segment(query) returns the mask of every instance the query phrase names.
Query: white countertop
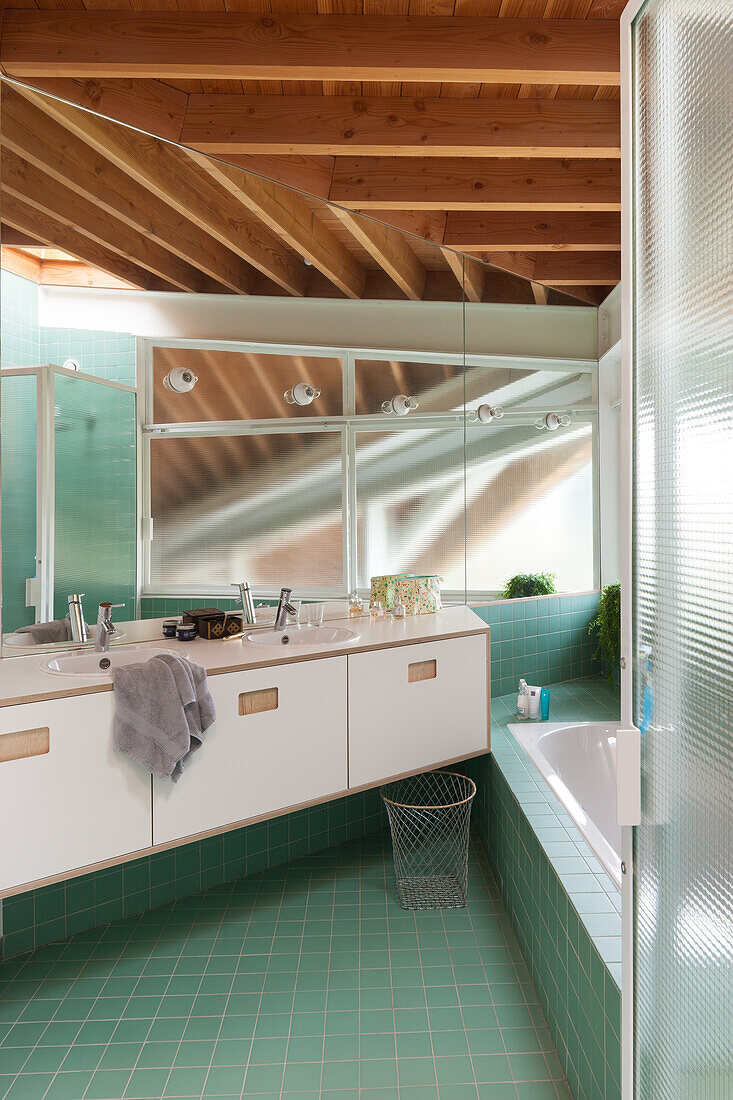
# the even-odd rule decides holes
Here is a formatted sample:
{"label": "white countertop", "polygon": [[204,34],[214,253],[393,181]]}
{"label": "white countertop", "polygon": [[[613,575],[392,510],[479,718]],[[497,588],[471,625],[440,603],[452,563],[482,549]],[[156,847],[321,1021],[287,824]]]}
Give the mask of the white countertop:
{"label": "white countertop", "polygon": [[[198,638],[192,642],[182,642],[161,637],[137,645],[142,649],[165,649],[188,657],[205,667],[209,675],[271,666],[440,639],[488,632],[489,628],[470,608],[462,605],[447,608],[437,613],[408,617],[401,621],[388,618],[371,622],[368,615],[328,620],[328,625],[344,625],[359,633],[357,641],[338,647],[328,645],[300,647],[294,644],[281,648],[257,645],[242,639],[227,641],[209,641]],[[59,676],[43,671],[41,667],[54,654],[46,652],[40,655],[4,657],[0,662],[0,707],[113,690],[111,677],[92,677],[79,675]]]}

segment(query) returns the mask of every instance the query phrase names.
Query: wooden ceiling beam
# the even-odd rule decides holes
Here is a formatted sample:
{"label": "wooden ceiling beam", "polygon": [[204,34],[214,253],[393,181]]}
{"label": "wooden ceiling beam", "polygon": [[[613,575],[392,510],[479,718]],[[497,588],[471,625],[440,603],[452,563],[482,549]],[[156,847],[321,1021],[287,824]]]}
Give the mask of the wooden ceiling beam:
{"label": "wooden ceiling beam", "polygon": [[449,267],[455,276],[467,300],[474,303],[482,303],[485,287],[487,268],[485,264],[473,257],[461,254],[449,248],[442,248],[443,255]]}
{"label": "wooden ceiling beam", "polygon": [[23,160],[3,144],[0,160],[0,177],[4,194],[11,194],[58,223],[64,224],[153,274],[178,290],[195,293],[213,293],[221,291],[221,286],[199,271],[186,264],[153,240],[115,220],[89,200],[62,186],[36,166]]}
{"label": "wooden ceiling beam", "polygon": [[299,192],[291,190],[277,183],[203,155],[191,152],[189,156],[197,167],[210,177],[238,202],[251,211],[274,233],[323,274],[349,298],[356,299],[363,296],[366,276],[363,267],[356,258],[320,220],[312,207]]}
{"label": "wooden ceiling beam", "polygon": [[306,268],[301,259],[288,250],[261,222],[193,167],[185,152],[155,138],[91,115],[53,99],[49,99],[23,89],[23,93],[72,133],[105,157],[153,195],[174,209],[293,295],[303,295],[306,288]]}
{"label": "wooden ceiling beam", "polygon": [[106,272],[134,288],[149,291],[171,291],[177,288],[80,233],[66,224],[56,221],[39,210],[30,206],[4,189],[3,194],[3,217],[8,224],[19,230],[30,234],[52,247],[60,248],[80,261]]}
{"label": "wooden ceiling beam", "polygon": [[127,282],[97,268],[75,260],[44,259],[41,264],[40,279],[41,285],[66,286],[105,289],[134,289]]}
{"label": "wooden ceiling beam", "polygon": [[559,211],[620,211],[620,164],[613,160],[494,159],[482,160],[450,158],[429,158],[419,161],[375,157],[365,158],[337,157],[329,198],[334,202],[349,209],[376,210],[394,210]]}
{"label": "wooden ceiling beam", "polygon": [[524,157],[620,157],[620,116],[617,104],[602,101],[533,99],[515,100],[349,96],[215,95],[191,94],[180,138],[183,143],[204,152],[220,154],[338,155]]}
{"label": "wooden ceiling beam", "polygon": [[216,283],[236,293],[247,293],[252,272],[250,267],[221,244],[121,170],[10,86],[5,86],[2,97],[1,126],[2,144],[55,180],[130,227],[133,232],[141,233],[184,262],[209,276]]}
{"label": "wooden ceiling beam", "polygon": [[5,10],[0,59],[6,74],[19,77],[136,78],[379,81],[428,81],[597,85],[620,85],[620,57],[618,23],[614,20],[536,19],[451,16],[387,16],[311,14],[252,15],[238,12],[141,12],[117,11]]}
{"label": "wooden ceiling beam", "polygon": [[612,285],[620,280],[620,255],[613,253],[537,253],[506,253],[492,252],[485,255],[486,262],[503,270],[512,272],[533,282],[561,289],[574,286],[601,286]]}
{"label": "wooden ceiling beam", "polygon": [[37,90],[67,101],[92,112],[156,135],[166,140],[180,141],[189,95],[158,80],[126,78],[113,80],[90,78],[49,77],[33,79],[31,83]]}
{"label": "wooden ceiling beam", "polygon": [[421,300],[425,291],[426,277],[425,268],[411,247],[409,239],[397,230],[374,220],[334,206],[332,211],[349,231],[410,300]]}
{"label": "wooden ceiling beam", "polygon": [[612,212],[575,212],[565,213],[549,212],[537,213],[497,212],[482,213],[470,212],[448,212],[443,240],[444,245],[460,250],[472,252],[501,251],[620,251],[620,214]]}

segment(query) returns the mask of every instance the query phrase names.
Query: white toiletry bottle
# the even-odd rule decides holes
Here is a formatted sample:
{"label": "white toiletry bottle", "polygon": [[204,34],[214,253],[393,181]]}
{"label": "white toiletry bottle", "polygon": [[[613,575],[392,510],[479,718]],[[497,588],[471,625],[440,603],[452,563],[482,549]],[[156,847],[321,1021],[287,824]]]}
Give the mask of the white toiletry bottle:
{"label": "white toiletry bottle", "polygon": [[539,718],[539,714],[541,687],[529,685],[527,687],[529,702],[528,716],[530,720],[535,720]]}
{"label": "white toiletry bottle", "polygon": [[519,685],[519,691],[517,699],[517,711],[516,716],[518,721],[526,721],[529,715],[529,696],[526,681],[520,678]]}

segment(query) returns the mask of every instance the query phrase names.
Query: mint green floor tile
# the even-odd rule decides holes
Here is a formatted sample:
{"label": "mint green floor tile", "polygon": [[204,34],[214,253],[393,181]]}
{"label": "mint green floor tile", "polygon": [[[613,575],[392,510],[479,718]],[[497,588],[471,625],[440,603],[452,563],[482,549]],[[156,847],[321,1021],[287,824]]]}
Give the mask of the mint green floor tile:
{"label": "mint green floor tile", "polygon": [[164,1100],[168,1100],[169,1097],[182,1098],[200,1098],[202,1094],[208,1073],[208,1069],[198,1068],[188,1068],[184,1069],[172,1069],[163,1095]]}
{"label": "mint green floor tile", "polygon": [[94,1073],[84,1095],[85,1100],[107,1100],[111,1097],[121,1097],[125,1094],[125,1090],[130,1078],[130,1070],[99,1070]]}
{"label": "mint green floor tile", "polygon": [[541,1014],[534,1020],[525,999],[537,1000],[531,985],[515,980],[524,967],[484,859],[471,854],[471,900],[466,910],[405,913],[395,901],[388,836],[378,834],[364,841],[334,849],[107,927],[103,934],[82,935],[18,963],[0,965],[0,1030],[5,1091],[39,1100],[41,1085],[52,1100],[151,1100],[210,1097],[309,1100],[399,1100],[422,1100],[517,1100],[506,1050],[528,1076],[523,1085],[545,1085],[559,1066]]}
{"label": "mint green floor tile", "polygon": [[[92,1072],[61,1072],[54,1077],[48,1090],[45,1095],[44,1100],[79,1100],[79,1097],[83,1097],[86,1089],[92,1077]],[[0,1095],[2,1095],[2,1087],[0,1083]]]}

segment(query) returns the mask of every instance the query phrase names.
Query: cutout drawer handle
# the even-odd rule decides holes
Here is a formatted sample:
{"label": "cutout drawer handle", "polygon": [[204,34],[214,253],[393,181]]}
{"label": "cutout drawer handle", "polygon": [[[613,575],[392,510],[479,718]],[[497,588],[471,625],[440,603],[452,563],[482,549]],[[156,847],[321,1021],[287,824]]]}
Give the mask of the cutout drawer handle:
{"label": "cutout drawer handle", "polygon": [[49,727],[39,728],[19,731],[0,735],[0,763],[32,757],[49,753],[50,749],[50,732]]}
{"label": "cutout drawer handle", "polygon": [[277,687],[262,689],[239,693],[239,715],[243,716],[277,710],[279,704]]}
{"label": "cutout drawer handle", "polygon": [[437,663],[436,659],[432,659],[408,664],[408,682],[413,683],[436,678],[437,676]]}

